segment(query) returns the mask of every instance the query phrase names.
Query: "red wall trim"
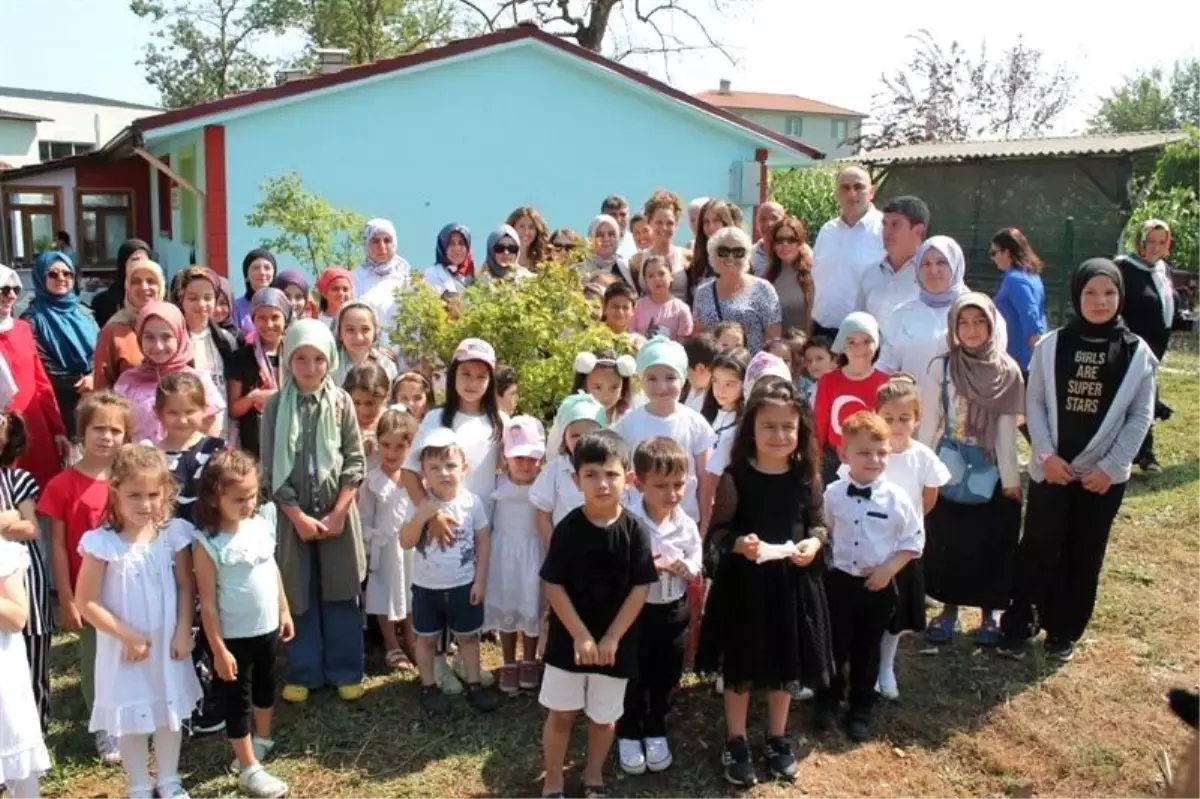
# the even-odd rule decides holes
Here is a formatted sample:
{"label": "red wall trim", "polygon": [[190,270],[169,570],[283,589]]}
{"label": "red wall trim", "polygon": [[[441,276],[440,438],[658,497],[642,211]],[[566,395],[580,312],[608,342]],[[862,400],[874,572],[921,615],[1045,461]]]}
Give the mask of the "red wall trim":
{"label": "red wall trim", "polygon": [[204,231],[207,266],[226,278],[229,274],[228,257],[227,207],[226,183],[225,130],[223,125],[207,125],[204,129],[204,213]]}

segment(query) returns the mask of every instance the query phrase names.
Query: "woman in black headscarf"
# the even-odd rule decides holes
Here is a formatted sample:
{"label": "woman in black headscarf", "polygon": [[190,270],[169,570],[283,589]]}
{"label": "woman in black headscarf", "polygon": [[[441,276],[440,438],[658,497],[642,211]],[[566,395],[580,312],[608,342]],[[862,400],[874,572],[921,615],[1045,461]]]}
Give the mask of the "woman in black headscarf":
{"label": "woman in black headscarf", "polygon": [[270,286],[276,275],[277,267],[274,255],[268,249],[256,248],[247,253],[243,260],[242,266],[245,294],[236,300],[233,307],[233,322],[245,335],[255,330],[251,316],[251,307],[254,294],[260,289]]}
{"label": "woman in black headscarf", "polygon": [[124,291],[127,263],[132,257],[137,256],[155,260],[150,245],[141,239],[131,238],[122,243],[118,249],[116,261],[116,275],[112,284],[93,298],[91,304],[92,313],[98,326],[102,328],[111,317],[124,307]]}

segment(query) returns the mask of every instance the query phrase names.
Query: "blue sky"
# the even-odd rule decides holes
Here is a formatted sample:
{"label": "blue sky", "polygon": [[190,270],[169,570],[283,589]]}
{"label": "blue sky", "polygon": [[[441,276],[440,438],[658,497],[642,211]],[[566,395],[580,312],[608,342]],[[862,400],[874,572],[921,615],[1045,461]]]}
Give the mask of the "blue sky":
{"label": "blue sky", "polygon": [[[958,39],[974,48],[986,36],[988,47],[999,50],[1013,43],[1020,32],[1051,61],[1066,61],[1079,75],[1079,96],[1071,110],[1055,128],[1062,134],[1079,130],[1095,107],[1097,95],[1108,91],[1123,75],[1200,53],[1195,42],[1192,4],[1181,0],[1160,0],[1141,23],[1131,14],[1120,20],[1095,8],[1089,11],[1064,0],[1015,0],[988,6],[956,0],[923,0],[919,4],[860,0],[848,18],[845,3],[812,4],[803,0],[725,0],[733,10],[718,17],[706,11],[712,0],[692,0],[717,37],[731,47],[739,63],[732,65],[717,53],[672,58],[669,78],[680,89],[693,92],[715,87],[721,78],[731,79],[735,89],[792,93],[864,111],[869,110],[881,73],[906,60],[910,46],[904,35],[927,27],[940,42]],[[0,52],[0,85],[88,93],[141,103],[156,104],[157,93],[145,83],[138,61],[152,28],[131,13],[126,0],[0,0],[0,29],[6,32]],[[278,58],[296,52],[297,41],[263,41],[263,50]],[[660,78],[666,78],[661,58],[633,64]]]}

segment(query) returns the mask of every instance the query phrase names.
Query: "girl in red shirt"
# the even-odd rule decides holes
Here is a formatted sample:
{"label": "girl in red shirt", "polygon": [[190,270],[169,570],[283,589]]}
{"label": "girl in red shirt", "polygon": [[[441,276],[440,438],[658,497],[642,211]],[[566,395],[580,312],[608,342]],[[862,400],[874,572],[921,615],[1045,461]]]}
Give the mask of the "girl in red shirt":
{"label": "girl in red shirt", "polygon": [[822,453],[822,479],[827,484],[836,480],[840,459],[837,451],[842,442],[842,423],[856,412],[875,408],[877,390],[888,381],[888,375],[873,365],[878,352],[880,339],[878,324],[874,317],[864,312],[855,312],[848,315],[840,326],[831,350],[837,357],[838,367],[821,377],[817,384],[814,402],[814,421],[817,441]]}

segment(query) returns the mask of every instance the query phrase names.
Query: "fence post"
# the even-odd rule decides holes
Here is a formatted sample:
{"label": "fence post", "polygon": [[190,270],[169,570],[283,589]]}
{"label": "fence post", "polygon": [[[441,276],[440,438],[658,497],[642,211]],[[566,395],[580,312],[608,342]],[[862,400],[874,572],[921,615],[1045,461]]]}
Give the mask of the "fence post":
{"label": "fence post", "polygon": [[1059,326],[1066,323],[1066,313],[1069,297],[1070,277],[1076,265],[1075,244],[1075,229],[1073,216],[1069,216],[1065,219],[1063,231],[1062,257],[1065,267],[1060,275],[1060,289],[1058,293],[1058,314]]}

